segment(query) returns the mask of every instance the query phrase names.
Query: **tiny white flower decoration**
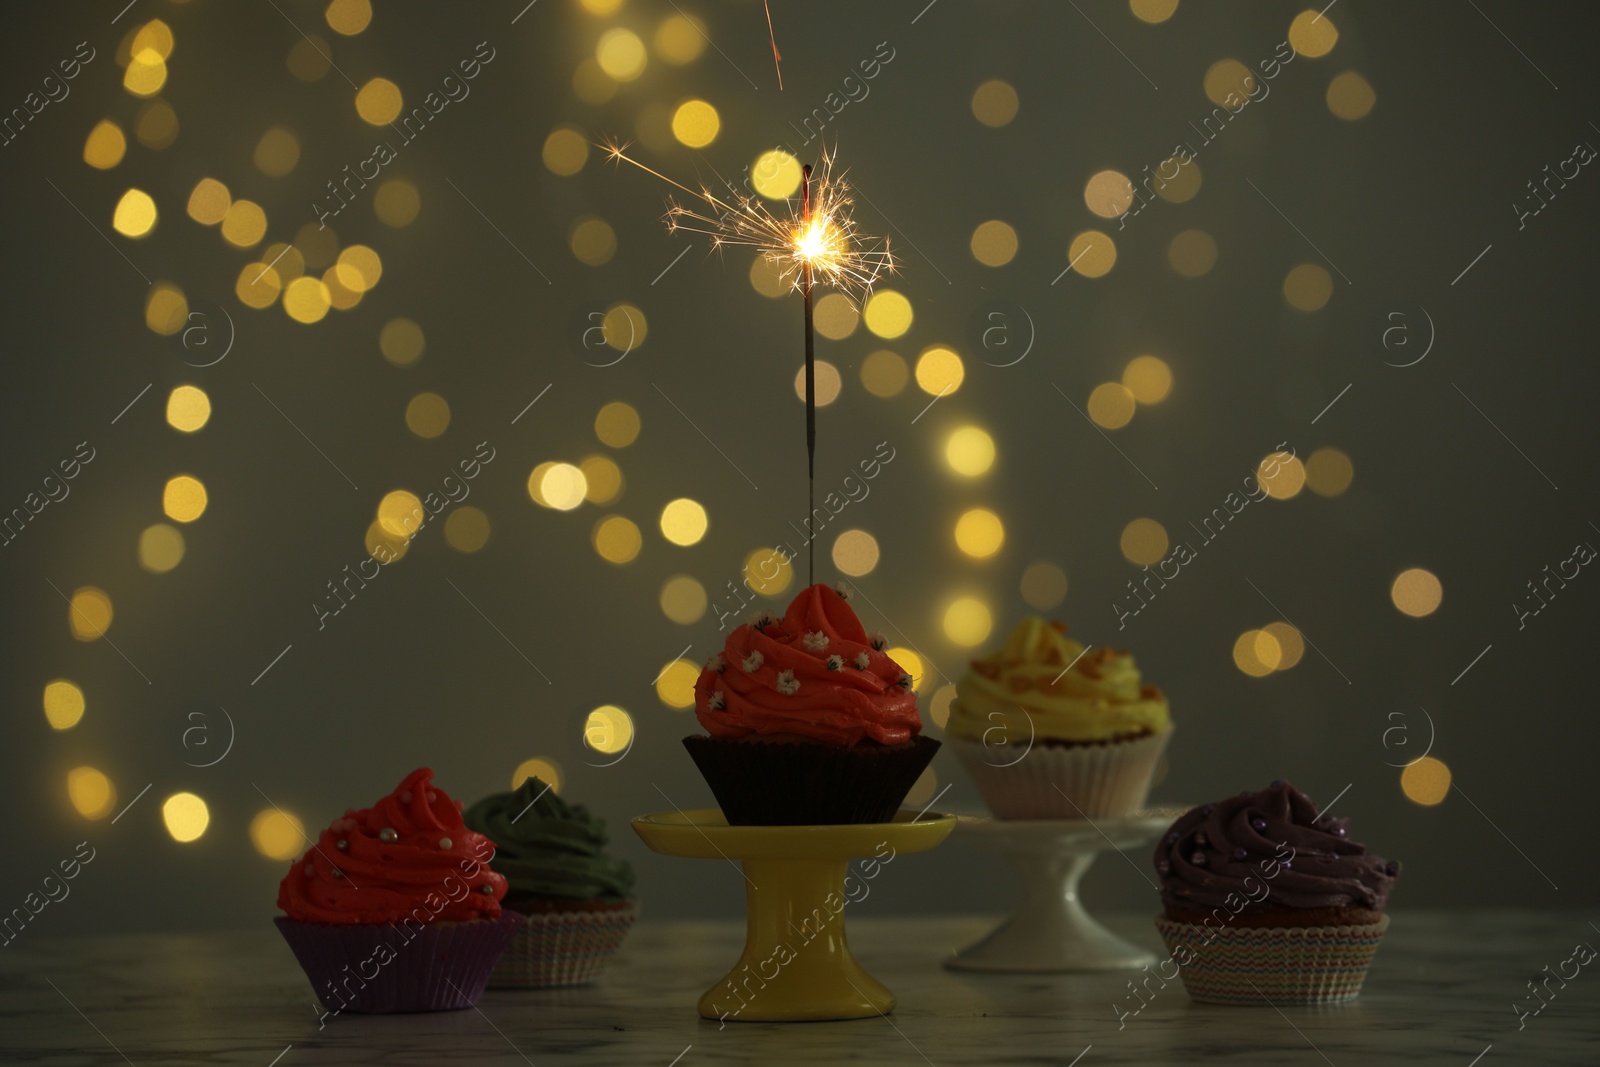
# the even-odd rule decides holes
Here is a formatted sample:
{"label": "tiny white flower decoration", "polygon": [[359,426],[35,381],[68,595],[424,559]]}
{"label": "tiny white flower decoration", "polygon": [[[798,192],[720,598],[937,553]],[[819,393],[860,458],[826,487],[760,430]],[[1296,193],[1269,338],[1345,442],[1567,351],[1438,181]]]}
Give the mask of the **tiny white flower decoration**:
{"label": "tiny white flower decoration", "polygon": [[869,643],[873,649],[880,651],[884,650],[888,644],[888,640],[884,634],[878,630],[868,635]]}
{"label": "tiny white flower decoration", "polygon": [[765,627],[775,623],[777,619],[769,613],[763,612],[756,616],[752,624],[755,629],[761,632]]}
{"label": "tiny white flower decoration", "polygon": [[723,691],[714,691],[708,702],[709,707],[713,710],[722,710],[726,707]]}
{"label": "tiny white flower decoration", "polygon": [[841,656],[835,654],[829,656],[826,661],[826,666],[829,671],[838,671],[843,668],[844,662]]}
{"label": "tiny white flower decoration", "polygon": [[828,638],[822,631],[812,631],[806,633],[802,640],[803,645],[808,651],[817,652],[824,651],[828,646]]}
{"label": "tiny white flower decoration", "polygon": [[848,601],[851,595],[849,587],[844,582],[837,582],[833,588],[842,599]]}
{"label": "tiny white flower decoration", "polygon": [[857,669],[865,671],[869,668],[870,662],[870,654],[864,651],[856,656],[854,662]]}
{"label": "tiny white flower decoration", "polygon": [[716,653],[709,658],[706,664],[707,669],[717,673],[724,672],[726,665],[726,659],[722,653]]}
{"label": "tiny white flower decoration", "polygon": [[910,691],[913,687],[913,680],[909,674],[902,674],[898,680],[896,685],[905,690]]}
{"label": "tiny white flower decoration", "polygon": [[751,651],[744,659],[741,664],[742,669],[748,673],[758,670],[764,664],[764,657],[760,651]]}
{"label": "tiny white flower decoration", "polygon": [[784,695],[794,695],[798,692],[800,685],[792,670],[785,670],[779,673],[776,683],[777,690]]}

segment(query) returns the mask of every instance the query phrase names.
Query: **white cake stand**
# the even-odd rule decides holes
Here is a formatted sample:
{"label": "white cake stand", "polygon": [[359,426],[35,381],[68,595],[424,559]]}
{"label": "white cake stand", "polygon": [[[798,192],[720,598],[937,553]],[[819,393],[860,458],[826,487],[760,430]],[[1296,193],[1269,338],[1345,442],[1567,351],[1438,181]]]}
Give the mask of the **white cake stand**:
{"label": "white cake stand", "polygon": [[957,842],[1002,853],[1021,876],[1023,896],[1015,912],[987,936],[943,962],[951,969],[997,972],[1064,972],[1136,968],[1159,962],[1156,956],[1114,935],[1088,914],[1078,898],[1078,883],[1099,851],[1137,849],[1128,856],[1142,871],[1151,867],[1142,847],[1163,832],[1184,809],[1147,809],[1129,817],[1100,820],[1013,820],[960,816],[954,837]]}

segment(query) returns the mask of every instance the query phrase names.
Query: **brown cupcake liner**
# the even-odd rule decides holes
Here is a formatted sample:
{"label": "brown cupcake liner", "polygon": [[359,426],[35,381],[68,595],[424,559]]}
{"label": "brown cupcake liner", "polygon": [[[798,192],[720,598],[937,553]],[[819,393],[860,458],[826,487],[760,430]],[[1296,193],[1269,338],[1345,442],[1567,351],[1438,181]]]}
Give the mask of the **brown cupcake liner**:
{"label": "brown cupcake liner", "polygon": [[938,750],[941,742],[921,735],[902,745],[882,746],[866,743],[842,749],[809,742],[743,742],[698,735],[685,738],[683,743],[711,789],[729,825],[821,825],[890,822],[913,785]]}
{"label": "brown cupcake liner", "polygon": [[587,984],[599,979],[636,921],[640,911],[638,900],[629,898],[623,906],[602,909],[554,910],[518,915],[519,922],[490,979],[490,988],[551,988]]}

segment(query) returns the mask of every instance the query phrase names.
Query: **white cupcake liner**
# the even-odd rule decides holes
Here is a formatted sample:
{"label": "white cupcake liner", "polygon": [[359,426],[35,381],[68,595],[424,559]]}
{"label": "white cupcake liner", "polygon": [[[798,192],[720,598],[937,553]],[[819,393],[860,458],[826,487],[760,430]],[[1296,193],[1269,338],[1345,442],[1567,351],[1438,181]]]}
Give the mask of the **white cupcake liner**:
{"label": "white cupcake liner", "polygon": [[1191,999],[1204,1003],[1265,1006],[1338,1004],[1356,999],[1390,919],[1386,914],[1376,923],[1361,925],[1282,928],[1209,927],[1156,917],[1155,923],[1180,969],[1180,975]]}
{"label": "white cupcake liner", "polygon": [[1015,745],[988,746],[980,741],[956,738],[949,739],[994,816],[1003,819],[1069,820],[1124,817],[1143,808],[1155,769],[1172,733],[1170,729],[1157,734],[1102,743],[1065,745],[1035,743],[1018,758]]}
{"label": "white cupcake liner", "polygon": [[640,911],[637,899],[631,899],[621,908],[543,912],[531,914],[516,913],[520,921],[489,980],[490,988],[547,988],[587,984],[599,978],[637,919]]}

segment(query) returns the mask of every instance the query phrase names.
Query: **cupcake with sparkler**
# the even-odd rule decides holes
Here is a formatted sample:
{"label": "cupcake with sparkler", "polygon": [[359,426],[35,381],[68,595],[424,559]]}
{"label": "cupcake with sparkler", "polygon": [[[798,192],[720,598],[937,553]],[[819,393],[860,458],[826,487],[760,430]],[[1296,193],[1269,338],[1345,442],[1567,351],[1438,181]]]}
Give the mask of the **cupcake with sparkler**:
{"label": "cupcake with sparkler", "polygon": [[1022,620],[999,649],[971,663],[971,669],[959,682],[945,731],[994,816],[1006,819],[1089,819],[1127,816],[1143,807],[1156,769],[1172,732],[1168,703],[1160,689],[1144,683],[1131,654],[1106,647],[1091,649],[1068,637],[1064,624],[1033,617]]}
{"label": "cupcake with sparkler", "polygon": [[781,619],[766,614],[736,628],[702,671],[695,689],[697,719],[708,734],[688,737],[683,742],[713,792],[729,825],[808,825],[890,821],[940,745],[924,735],[910,676],[885,653],[886,639],[867,633],[841,591],[814,584],[797,595]]}
{"label": "cupcake with sparkler", "polygon": [[1275,781],[1266,789],[1193,808],[1175,821],[1156,847],[1153,858],[1165,910],[1155,920],[1192,999],[1205,1002],[1235,1004],[1326,1004],[1355,999],[1389,922],[1385,908],[1400,867],[1349,838],[1347,821],[1322,814],[1314,802],[1284,781]]}
{"label": "cupcake with sparkler", "polygon": [[491,987],[539,988],[585,984],[599,978],[638,917],[639,905],[633,894],[634,871],[626,861],[605,854],[608,837],[605,822],[581,804],[569,804],[538,777],[527,778],[516,790],[483,798],[465,812],[465,825],[497,842],[491,868],[508,881],[504,907],[518,914],[518,926],[491,979]]}
{"label": "cupcake with sparkler", "polygon": [[476,1003],[517,922],[501,909],[507,881],[487,866],[495,844],[464,825],[460,805],[432,783],[432,771],[421,767],[370,808],[346,810],[291,867],[280,883],[277,905],[286,913],[275,920],[326,1010],[324,1021],[345,1011],[364,1013],[416,1012],[466,1008]]}

